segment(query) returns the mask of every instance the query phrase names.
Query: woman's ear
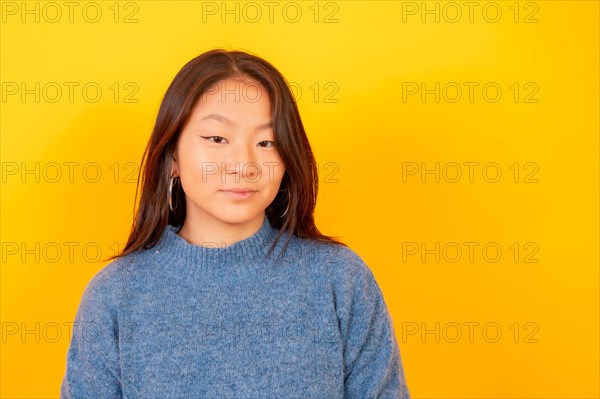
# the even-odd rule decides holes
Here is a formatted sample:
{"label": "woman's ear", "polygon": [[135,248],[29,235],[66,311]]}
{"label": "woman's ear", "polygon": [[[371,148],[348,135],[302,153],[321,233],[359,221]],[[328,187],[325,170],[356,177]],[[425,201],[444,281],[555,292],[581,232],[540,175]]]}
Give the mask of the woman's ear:
{"label": "woman's ear", "polygon": [[171,160],[172,166],[171,170],[172,168],[171,176],[179,176],[179,169],[177,159],[177,149],[173,150],[173,151],[171,155],[172,157],[172,162]]}

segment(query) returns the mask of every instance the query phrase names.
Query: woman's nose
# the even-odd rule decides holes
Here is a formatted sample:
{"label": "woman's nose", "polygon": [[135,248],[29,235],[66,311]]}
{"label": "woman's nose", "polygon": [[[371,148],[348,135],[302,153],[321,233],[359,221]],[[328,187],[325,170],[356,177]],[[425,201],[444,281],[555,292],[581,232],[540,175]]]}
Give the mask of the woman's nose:
{"label": "woman's nose", "polygon": [[225,164],[226,168],[225,172],[229,175],[237,175],[245,180],[251,181],[256,181],[259,170],[259,166],[256,160],[254,151],[246,145],[239,145],[230,153],[229,158]]}

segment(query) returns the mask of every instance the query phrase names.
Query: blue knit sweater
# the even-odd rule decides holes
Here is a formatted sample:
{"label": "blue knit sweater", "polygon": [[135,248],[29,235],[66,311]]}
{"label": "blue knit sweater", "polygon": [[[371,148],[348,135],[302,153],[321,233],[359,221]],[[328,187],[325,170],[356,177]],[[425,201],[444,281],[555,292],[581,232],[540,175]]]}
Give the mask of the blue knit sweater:
{"label": "blue knit sweater", "polygon": [[380,289],[370,269],[356,253],[345,246],[292,237],[283,260],[277,258],[286,237],[282,237],[270,259],[265,258],[277,232],[265,217],[262,227],[251,236],[228,247],[212,248],[191,244],[181,237],[173,226],[168,226],[156,246],[115,260],[96,273],[85,288],[75,317],[60,398],[351,398],[410,398],[393,323]]}

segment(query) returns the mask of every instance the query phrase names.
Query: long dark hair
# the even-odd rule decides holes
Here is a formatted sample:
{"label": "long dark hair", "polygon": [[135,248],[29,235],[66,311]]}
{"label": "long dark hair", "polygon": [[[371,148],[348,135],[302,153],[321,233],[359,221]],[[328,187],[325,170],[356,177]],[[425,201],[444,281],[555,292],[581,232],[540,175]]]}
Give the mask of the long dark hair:
{"label": "long dark hair", "polygon": [[[326,236],[319,232],[313,219],[318,190],[318,172],[315,160],[299,114],[296,102],[283,75],[272,65],[260,57],[241,51],[229,51],[222,49],[215,49],[206,52],[188,61],[177,74],[168,88],[160,106],[154,128],[143,154],[135,200],[137,204],[138,189],[141,182],[142,192],[139,207],[134,212],[133,223],[127,243],[122,252],[106,259],[111,260],[139,250],[152,248],[161,237],[167,225],[181,227],[186,217],[185,194],[180,184],[176,184],[172,193],[177,203],[174,211],[169,210],[168,197],[172,164],[172,154],[182,129],[196,103],[206,91],[223,80],[234,78],[243,78],[258,82],[267,90],[271,103],[275,145],[280,156],[286,166],[278,194],[265,211],[270,225],[280,230],[269,252],[269,256],[284,233],[289,233],[299,237],[348,246],[336,237]],[[282,254],[287,248],[290,238],[288,234]]]}

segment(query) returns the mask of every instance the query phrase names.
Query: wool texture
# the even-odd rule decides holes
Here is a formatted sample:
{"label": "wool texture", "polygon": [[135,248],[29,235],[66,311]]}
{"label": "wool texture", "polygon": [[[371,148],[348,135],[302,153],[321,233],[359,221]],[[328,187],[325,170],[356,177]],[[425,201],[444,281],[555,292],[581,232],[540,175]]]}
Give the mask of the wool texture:
{"label": "wool texture", "polygon": [[116,259],[99,270],[85,287],[76,313],[66,360],[66,368],[60,389],[60,398],[227,398],[410,399],[393,322],[378,284],[372,272],[359,255],[345,246],[292,236],[283,258],[278,258],[287,235],[282,236],[271,256],[266,256],[279,231],[265,217],[262,226],[252,236],[225,247],[193,245],[178,235],[175,226],[167,226],[156,245]]}

